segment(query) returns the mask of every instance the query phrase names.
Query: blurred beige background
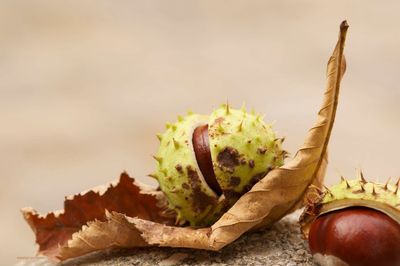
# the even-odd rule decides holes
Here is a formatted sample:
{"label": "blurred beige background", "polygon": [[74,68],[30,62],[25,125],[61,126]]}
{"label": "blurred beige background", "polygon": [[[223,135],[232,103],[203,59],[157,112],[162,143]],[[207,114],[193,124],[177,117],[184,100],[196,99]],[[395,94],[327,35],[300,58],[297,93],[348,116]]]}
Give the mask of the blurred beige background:
{"label": "blurred beige background", "polygon": [[150,155],[157,150],[156,133],[164,130],[164,123],[189,110],[208,114],[215,106],[228,101],[237,108],[245,101],[247,106],[266,114],[266,121],[276,121],[275,127],[286,139],[285,148],[293,153],[301,145],[306,132],[314,121],[322,99],[326,63],[336,41],[339,23],[347,18],[350,26],[346,50],[348,67],[343,83],[339,107],[330,145],[330,162],[327,179],[329,185],[338,180],[338,172],[350,177],[360,165],[368,178],[383,180],[400,175],[397,155],[400,148],[399,102],[400,98],[400,21],[398,1],[117,1],[1,1],[0,14],[0,232],[0,260],[2,265],[14,264],[16,256],[31,256],[35,254],[33,234],[19,213],[19,207],[32,206],[43,212],[62,208],[63,197],[112,180],[124,169],[143,182],[152,183],[145,175],[153,170],[154,163]]}

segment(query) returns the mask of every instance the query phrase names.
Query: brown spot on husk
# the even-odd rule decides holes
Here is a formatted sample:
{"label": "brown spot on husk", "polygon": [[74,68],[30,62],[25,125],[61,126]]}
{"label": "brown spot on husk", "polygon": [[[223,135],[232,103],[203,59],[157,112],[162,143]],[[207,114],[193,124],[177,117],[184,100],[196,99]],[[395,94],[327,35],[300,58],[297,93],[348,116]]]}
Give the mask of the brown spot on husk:
{"label": "brown spot on husk", "polygon": [[249,160],[249,166],[250,168],[254,168],[255,167],[255,163],[254,160]]}
{"label": "brown spot on husk", "polygon": [[239,165],[239,152],[235,149],[231,147],[227,147],[219,153],[217,157],[218,165],[221,168],[229,172],[233,173],[234,171],[235,166]]}
{"label": "brown spot on husk", "polygon": [[236,186],[240,184],[241,180],[239,177],[233,176],[230,178],[230,186]]}
{"label": "brown spot on husk", "polygon": [[177,164],[175,167],[176,169],[179,173],[183,173],[183,169],[181,164]]}
{"label": "brown spot on husk", "polygon": [[207,207],[211,206],[215,206],[217,202],[217,199],[213,197],[206,194],[202,189],[202,184],[199,177],[197,173],[191,166],[187,166],[187,173],[189,177],[189,182],[190,186],[192,189],[192,194],[193,200],[192,205],[193,211],[198,212],[202,212],[207,209]]}
{"label": "brown spot on husk", "polygon": [[[229,202],[233,204],[235,202],[244,194],[246,193],[259,181],[268,173],[269,169],[265,172],[262,172],[255,175],[251,178],[247,185],[244,186],[242,192],[238,192],[232,189],[227,189],[223,190],[223,193],[228,201]],[[237,178],[235,177],[231,177],[230,184],[232,184],[232,178]],[[240,179],[239,177],[239,181],[240,183]]]}
{"label": "brown spot on husk", "polygon": [[227,203],[232,202],[232,199],[234,203],[237,199],[239,199],[243,193],[238,192],[232,189],[227,189],[223,191],[223,193],[227,200]]}

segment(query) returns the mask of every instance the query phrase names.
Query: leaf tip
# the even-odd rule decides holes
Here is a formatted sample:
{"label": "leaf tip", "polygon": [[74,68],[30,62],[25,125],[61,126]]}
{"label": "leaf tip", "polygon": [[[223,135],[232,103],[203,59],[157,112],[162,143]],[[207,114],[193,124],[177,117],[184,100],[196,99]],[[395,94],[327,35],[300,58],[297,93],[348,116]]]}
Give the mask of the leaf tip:
{"label": "leaf tip", "polygon": [[340,25],[340,29],[343,30],[347,30],[349,27],[349,23],[348,25],[347,20],[343,20]]}

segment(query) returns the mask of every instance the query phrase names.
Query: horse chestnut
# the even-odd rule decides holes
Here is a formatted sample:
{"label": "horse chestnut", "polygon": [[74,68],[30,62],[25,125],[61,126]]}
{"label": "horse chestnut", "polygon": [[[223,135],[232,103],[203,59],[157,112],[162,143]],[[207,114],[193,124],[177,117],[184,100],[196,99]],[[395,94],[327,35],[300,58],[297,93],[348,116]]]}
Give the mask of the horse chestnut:
{"label": "horse chestnut", "polygon": [[157,169],[151,176],[156,178],[169,203],[169,208],[174,210],[177,214],[177,223],[195,226],[204,226],[211,225],[245,193],[272,169],[282,165],[286,154],[281,148],[282,139],[277,138],[271,126],[265,123],[259,114],[249,113],[243,108],[239,110],[231,108],[226,104],[215,110],[208,116],[191,113],[184,117],[178,117],[178,121],[173,124],[167,124],[167,130],[162,134],[158,135],[160,142],[159,150],[154,157],[157,161]]}
{"label": "horse chestnut", "polygon": [[343,178],[341,183],[324,192],[318,191],[308,195],[308,205],[300,220],[303,232],[308,239],[310,250],[315,260],[321,265],[372,266],[391,266],[400,265],[400,224],[399,198],[397,194],[397,186],[367,182],[363,177],[361,180],[354,180],[348,181]]}
{"label": "horse chestnut", "polygon": [[331,265],[337,265],[372,266],[380,265],[381,266],[400,265],[400,225],[390,217],[383,213],[369,208],[357,207],[353,207],[327,213],[319,217],[312,223],[309,234],[309,247],[315,258],[320,264]]}

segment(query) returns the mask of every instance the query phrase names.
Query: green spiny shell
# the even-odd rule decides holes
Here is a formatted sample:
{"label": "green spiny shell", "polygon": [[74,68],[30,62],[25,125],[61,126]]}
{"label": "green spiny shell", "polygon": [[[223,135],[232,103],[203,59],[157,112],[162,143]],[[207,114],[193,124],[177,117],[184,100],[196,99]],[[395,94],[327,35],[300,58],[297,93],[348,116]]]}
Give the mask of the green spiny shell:
{"label": "green spiny shell", "polygon": [[264,176],[270,169],[281,166],[283,163],[284,155],[281,146],[282,139],[277,139],[271,125],[265,124],[259,115],[248,114],[244,109],[240,110],[231,109],[226,104],[217,109],[210,115],[209,132],[210,147],[214,170],[218,182],[223,191],[240,193],[247,189]]}
{"label": "green spiny shell", "polygon": [[202,175],[197,164],[193,149],[192,138],[193,132],[196,127],[202,125],[207,124],[209,118],[196,114],[190,114],[184,118],[180,118],[178,122],[172,125],[168,124],[166,132],[160,136],[160,147],[158,152],[155,157],[157,161],[157,170],[152,176],[158,180],[161,190],[166,194],[171,208],[177,211],[179,221],[187,220],[194,224],[197,221],[203,220],[212,207],[217,203],[218,199],[217,195],[209,188]]}
{"label": "green spiny shell", "polygon": [[[213,223],[230,207],[236,202],[240,195],[248,191],[254,183],[260,179],[271,169],[282,165],[285,154],[281,149],[282,139],[277,139],[270,125],[265,124],[260,117],[242,110],[231,109],[226,104],[217,109],[209,116],[190,114],[185,117],[179,117],[175,124],[167,124],[167,129],[163,134],[159,135],[160,145],[158,152],[154,157],[157,161],[157,169],[151,176],[157,179],[161,189],[165,194],[169,203],[169,207],[177,212],[177,222],[182,224],[187,221],[194,226],[205,226]],[[220,197],[209,187],[200,170],[195,157],[192,140],[193,132],[197,127],[208,123],[210,150],[215,174],[223,193]]]}
{"label": "green spiny shell", "polygon": [[393,185],[388,182],[385,184],[366,181],[361,173],[360,179],[351,180],[347,180],[343,178],[341,182],[324,191],[319,191],[316,187],[314,192],[308,194],[308,204],[300,220],[304,234],[307,236],[310,225],[319,215],[341,209],[358,206],[371,208],[383,212],[400,223],[400,197],[398,192],[399,182]]}

